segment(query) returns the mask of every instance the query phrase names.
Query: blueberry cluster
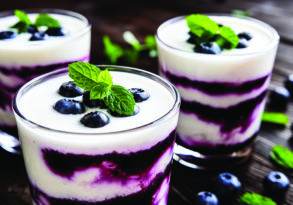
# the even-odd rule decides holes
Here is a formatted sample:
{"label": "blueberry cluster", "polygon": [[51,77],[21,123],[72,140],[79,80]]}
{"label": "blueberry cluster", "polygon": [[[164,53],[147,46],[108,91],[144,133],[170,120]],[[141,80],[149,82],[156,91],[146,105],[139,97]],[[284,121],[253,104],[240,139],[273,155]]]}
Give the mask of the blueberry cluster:
{"label": "blueberry cluster", "polygon": [[[187,40],[188,43],[193,44],[195,45],[194,50],[194,51],[198,53],[211,54],[218,54],[222,52],[222,50],[220,46],[215,42],[199,42],[198,37],[196,36],[191,32],[189,32],[189,37]],[[246,48],[248,45],[248,40],[249,42],[252,38],[252,36],[250,33],[246,32],[243,32],[238,34],[239,42],[236,48],[239,49]],[[216,40],[216,37],[213,39]]]}
{"label": "blueberry cluster", "polygon": [[[62,28],[49,28],[45,31],[40,31],[36,26],[32,25],[28,27],[27,32],[31,34],[30,41],[36,41],[45,40],[50,36],[58,37],[65,36],[65,34]],[[1,31],[0,34],[0,40],[6,40],[15,38],[17,35],[18,34],[14,31],[10,30],[8,31]]]}
{"label": "blueberry cluster", "polygon": [[[57,101],[53,107],[56,111],[62,114],[81,114],[86,112],[86,107],[90,108],[94,108],[107,109],[107,107],[103,100],[90,100],[90,92],[87,91],[83,92],[73,81],[69,81],[62,84],[59,88],[58,93],[62,96],[68,98],[73,98],[77,97],[82,96],[82,101],[71,99],[61,99]],[[80,122],[85,126],[91,128],[97,128],[102,127],[106,125],[111,121],[108,115],[101,111],[95,111],[86,114],[81,118]],[[140,88],[132,88],[128,90],[133,94],[133,95],[136,102],[142,102],[146,100],[150,97],[150,94],[146,91]],[[115,117],[126,117],[115,113],[108,110],[108,113]],[[136,115],[139,111],[139,107],[136,105],[133,115]]]}
{"label": "blueberry cluster", "polygon": [[[234,175],[228,172],[223,172],[218,175],[215,182],[215,194],[211,192],[207,191],[203,191],[198,193],[196,197],[196,205],[212,205],[227,204],[231,204],[231,202],[237,201],[242,191],[242,184],[238,178]],[[264,179],[263,187],[266,194],[277,200],[285,196],[286,192],[289,188],[290,183],[286,175],[280,172],[276,171],[271,171]]]}

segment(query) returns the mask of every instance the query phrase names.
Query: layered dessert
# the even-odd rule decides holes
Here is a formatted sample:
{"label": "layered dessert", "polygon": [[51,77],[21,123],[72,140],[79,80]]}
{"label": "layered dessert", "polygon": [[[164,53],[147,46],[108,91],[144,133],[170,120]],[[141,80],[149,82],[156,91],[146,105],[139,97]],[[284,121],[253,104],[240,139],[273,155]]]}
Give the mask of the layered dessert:
{"label": "layered dessert", "polygon": [[14,15],[12,11],[0,14],[0,100],[0,130],[16,132],[15,121],[12,111],[11,106],[12,99],[18,89],[25,83],[37,76],[56,69],[67,67],[68,63],[78,60],[84,61],[88,61],[90,49],[90,27],[85,17],[73,12],[58,10],[42,10],[28,13],[16,10]]}
{"label": "layered dessert", "polygon": [[269,84],[279,38],[277,32],[267,24],[251,18],[240,18],[229,16],[216,16],[190,15],[192,16],[174,18],[162,24],[157,31],[157,39],[159,54],[160,71],[161,75],[170,80],[178,89],[182,98],[182,103],[178,128],[178,144],[190,150],[198,151],[202,154],[213,154],[217,155],[237,151],[251,143],[259,131],[262,113],[264,108],[266,92]]}
{"label": "layered dessert", "polygon": [[[112,67],[108,69],[112,77],[113,86],[118,85],[128,89],[133,95],[136,102],[134,110],[128,115],[114,111],[107,102],[89,97],[88,91],[81,89],[69,78],[67,69],[59,70],[40,77],[26,84],[19,92],[15,99],[14,108],[27,171],[31,186],[31,191],[34,204],[63,205],[71,204],[82,205],[99,204],[104,205],[115,204],[131,205],[136,204],[151,205],[166,205],[169,187],[170,173],[175,137],[175,130],[179,114],[179,98],[175,89],[168,82],[153,74],[135,69],[119,67]],[[35,106],[30,106],[33,101]]]}

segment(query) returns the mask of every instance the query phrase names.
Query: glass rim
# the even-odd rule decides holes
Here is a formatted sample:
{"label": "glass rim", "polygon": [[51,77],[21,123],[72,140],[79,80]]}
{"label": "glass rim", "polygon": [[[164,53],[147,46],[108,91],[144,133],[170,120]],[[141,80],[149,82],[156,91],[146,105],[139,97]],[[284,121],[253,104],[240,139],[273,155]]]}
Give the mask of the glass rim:
{"label": "glass rim", "polygon": [[[39,13],[45,13],[58,14],[72,17],[77,19],[85,23],[85,26],[81,29],[78,31],[67,37],[63,38],[64,41],[71,40],[79,37],[83,35],[88,32],[91,28],[92,27],[87,18],[83,15],[77,12],[63,9],[59,9],[51,8],[40,9],[36,8],[37,9],[21,9],[24,11],[28,13],[28,14]],[[0,14],[0,18],[14,15],[14,10],[8,10],[4,11],[1,11]],[[39,44],[43,43],[43,41],[41,42],[33,42],[32,45],[39,45]]]}
{"label": "glass rim", "polygon": [[45,81],[53,78],[56,76],[61,75],[68,72],[68,68],[59,69],[40,76],[33,79],[25,84],[21,87],[13,98],[12,107],[14,114],[19,117],[26,123],[30,126],[34,126],[43,130],[51,131],[59,133],[75,135],[107,135],[124,133],[139,130],[143,128],[147,128],[162,122],[173,117],[179,111],[181,100],[179,93],[175,86],[168,81],[161,77],[156,74],[140,69],[126,66],[112,65],[96,65],[101,68],[106,68],[113,71],[119,71],[136,74],[140,75],[155,81],[159,83],[165,87],[171,93],[174,98],[174,102],[172,106],[168,111],[168,112],[156,119],[148,123],[144,124],[140,126],[129,129],[110,132],[91,133],[83,132],[71,132],[52,128],[41,125],[36,122],[34,122],[27,118],[23,115],[18,107],[17,102],[18,99],[29,90],[35,86]]}
{"label": "glass rim", "polygon": [[159,37],[159,32],[163,27],[179,21],[183,19],[189,15],[183,15],[171,18],[165,21],[157,28],[156,32],[156,36],[157,40],[170,49],[185,53],[189,53],[191,55],[208,56],[213,57],[234,56],[246,56],[263,53],[268,51],[278,46],[279,40],[280,42],[280,37],[278,33],[275,28],[274,28],[270,25],[262,21],[255,18],[249,17],[240,17],[232,16],[231,14],[223,13],[205,13],[205,15],[212,16],[232,17],[234,18],[246,20],[251,21],[255,23],[260,25],[265,28],[269,31],[273,38],[273,39],[268,46],[264,47],[264,49],[255,51],[251,51],[246,53],[234,53],[227,55],[213,55],[200,53],[192,52],[177,48],[168,44],[168,43],[164,42],[164,40]]}

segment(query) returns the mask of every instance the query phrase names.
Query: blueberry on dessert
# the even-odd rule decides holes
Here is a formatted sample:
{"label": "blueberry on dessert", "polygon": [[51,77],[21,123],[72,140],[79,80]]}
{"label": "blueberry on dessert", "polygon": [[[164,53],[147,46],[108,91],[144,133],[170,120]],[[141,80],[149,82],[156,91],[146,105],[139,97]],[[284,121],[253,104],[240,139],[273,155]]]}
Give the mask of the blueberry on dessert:
{"label": "blueberry on dessert", "polygon": [[246,32],[242,32],[238,34],[239,39],[244,39],[248,41],[250,41],[252,39],[252,35],[250,33]]}
{"label": "blueberry on dessert", "polygon": [[248,43],[246,39],[239,39],[239,42],[236,48],[240,49],[245,48],[248,46]]}
{"label": "blueberry on dessert", "polygon": [[108,124],[110,121],[109,117],[104,113],[99,111],[95,111],[97,112],[91,112],[87,114],[82,118],[80,122],[87,127],[93,128],[97,128],[102,127]]}
{"label": "blueberry on dessert", "polygon": [[265,190],[270,196],[275,197],[280,197],[284,195],[289,188],[290,184],[288,177],[281,172],[276,171],[272,171],[265,177],[264,182],[264,188]]}
{"label": "blueberry on dessert", "polygon": [[61,99],[55,103],[54,108],[57,112],[64,114],[79,114],[84,113],[86,109],[85,108],[84,104],[75,100],[65,99]]}
{"label": "blueberry on dessert", "polygon": [[195,50],[195,51],[199,53],[212,54],[219,54],[221,52],[221,48],[216,43],[212,42],[205,42],[201,43],[193,49]]}
{"label": "blueberry on dessert", "polygon": [[41,41],[46,39],[47,37],[47,35],[45,33],[41,32],[35,32],[37,33],[33,33],[29,40],[32,41]]}
{"label": "blueberry on dessert", "polygon": [[76,85],[73,81],[68,81],[70,82],[66,82],[61,85],[58,91],[58,93],[64,97],[74,97],[81,96],[83,94],[82,90],[78,87]]}
{"label": "blueberry on dessert", "polygon": [[290,95],[289,91],[285,88],[283,87],[281,87],[277,86],[279,87],[274,87],[274,88],[270,90],[269,97],[269,107],[273,110],[280,110],[282,111],[287,109],[287,105],[288,105],[290,99]]}
{"label": "blueberry on dessert", "polygon": [[91,92],[87,91],[83,93],[83,96],[82,100],[84,104],[88,107],[93,108],[97,107],[102,108],[106,108],[105,103],[104,104],[103,100],[99,99],[93,100],[90,99],[90,93]]}
{"label": "blueberry on dessert", "polygon": [[16,37],[16,33],[12,31],[4,31],[0,32],[0,40],[3,40],[12,39]]}
{"label": "blueberry on dessert", "polygon": [[293,96],[293,74],[292,74],[288,76],[284,83],[285,86],[290,93],[292,98]]}
{"label": "blueberry on dessert", "polygon": [[33,34],[39,32],[38,28],[34,25],[30,25],[27,29],[27,32]]}
{"label": "blueberry on dessert", "polygon": [[132,88],[128,90],[133,94],[133,95],[136,102],[141,102],[147,100],[150,96],[150,94],[146,91],[144,89],[138,88]]}
{"label": "blueberry on dessert", "polygon": [[60,37],[61,36],[65,36],[65,34],[62,28],[61,27],[57,27],[55,28],[49,28],[46,30],[46,34],[50,36]]}
{"label": "blueberry on dessert", "polygon": [[227,201],[231,200],[231,198],[236,197],[240,192],[242,188],[241,182],[239,180],[236,176],[230,173],[226,172],[222,173],[220,173],[217,178],[217,185],[218,195],[222,200]]}
{"label": "blueberry on dessert", "polygon": [[216,195],[210,192],[202,191],[197,194],[196,201],[196,205],[218,205],[219,203],[217,198]]}

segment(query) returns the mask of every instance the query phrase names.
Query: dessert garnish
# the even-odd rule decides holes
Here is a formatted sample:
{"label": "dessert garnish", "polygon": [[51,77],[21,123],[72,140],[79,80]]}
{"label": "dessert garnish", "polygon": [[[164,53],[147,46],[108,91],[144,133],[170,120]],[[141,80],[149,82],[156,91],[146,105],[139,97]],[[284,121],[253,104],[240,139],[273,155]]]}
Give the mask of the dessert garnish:
{"label": "dessert garnish", "polygon": [[196,201],[196,205],[218,205],[219,203],[218,199],[215,194],[214,194],[210,192],[204,191],[197,193]]}
{"label": "dessert garnish", "polygon": [[267,194],[268,194],[273,198],[280,198],[284,197],[286,193],[289,188],[290,184],[289,180],[287,176],[281,172],[277,171],[272,171],[265,177],[264,182],[264,188]]}
{"label": "dessert garnish", "polygon": [[61,85],[58,91],[58,93],[64,97],[68,97],[71,98],[75,97],[80,96],[83,94],[82,90],[78,87],[76,85],[73,81],[68,81],[70,82],[66,82]]}
{"label": "dessert garnish", "polygon": [[282,167],[286,169],[293,169],[293,152],[286,147],[282,145],[277,145],[273,147],[270,154],[271,159],[277,164]]}
{"label": "dessert garnish", "polygon": [[140,88],[132,88],[128,90],[133,94],[133,95],[136,102],[142,102],[146,100],[150,97],[150,94],[146,91]]}
{"label": "dessert garnish", "polygon": [[94,111],[96,112],[91,112],[85,115],[80,121],[81,123],[87,127],[93,128],[97,128],[102,127],[108,124],[110,121],[109,117],[104,113],[100,111]]}
{"label": "dessert garnish", "polygon": [[288,115],[285,114],[280,112],[264,112],[262,116],[262,122],[269,123],[277,124],[280,125],[285,126],[289,123],[289,119]]}
{"label": "dessert garnish", "polygon": [[98,108],[96,107],[102,108],[106,108],[106,106],[104,102],[102,101],[104,100],[98,99],[94,100],[90,99],[90,92],[88,91],[84,92],[83,95],[82,100],[84,104],[88,107],[93,108]]}
{"label": "dessert garnish", "polygon": [[245,192],[240,198],[240,204],[243,205],[277,205],[277,203],[272,200],[272,199],[256,193],[252,192]]}
{"label": "dessert garnish", "polygon": [[90,91],[90,100],[102,100],[110,111],[118,114],[126,116],[130,116],[134,114],[135,108],[135,102],[133,94],[127,89],[120,85],[113,84],[112,77],[110,73],[107,69],[103,70],[96,66],[89,63],[81,62],[76,62],[69,65],[69,75],[73,80],[75,84],[86,91]]}
{"label": "dessert garnish", "polygon": [[80,114],[85,112],[86,110],[84,104],[78,101],[69,99],[61,99],[55,103],[54,108],[57,112],[64,114]]}
{"label": "dessert garnish", "polygon": [[207,16],[200,14],[193,14],[186,17],[186,21],[190,31],[189,33],[190,37],[187,42],[195,45],[194,50],[196,52],[210,54],[219,54],[222,50],[227,49],[239,48],[243,48],[247,47],[247,41],[251,40],[252,36],[246,32],[241,33],[237,35],[230,27],[223,25],[219,24]]}

